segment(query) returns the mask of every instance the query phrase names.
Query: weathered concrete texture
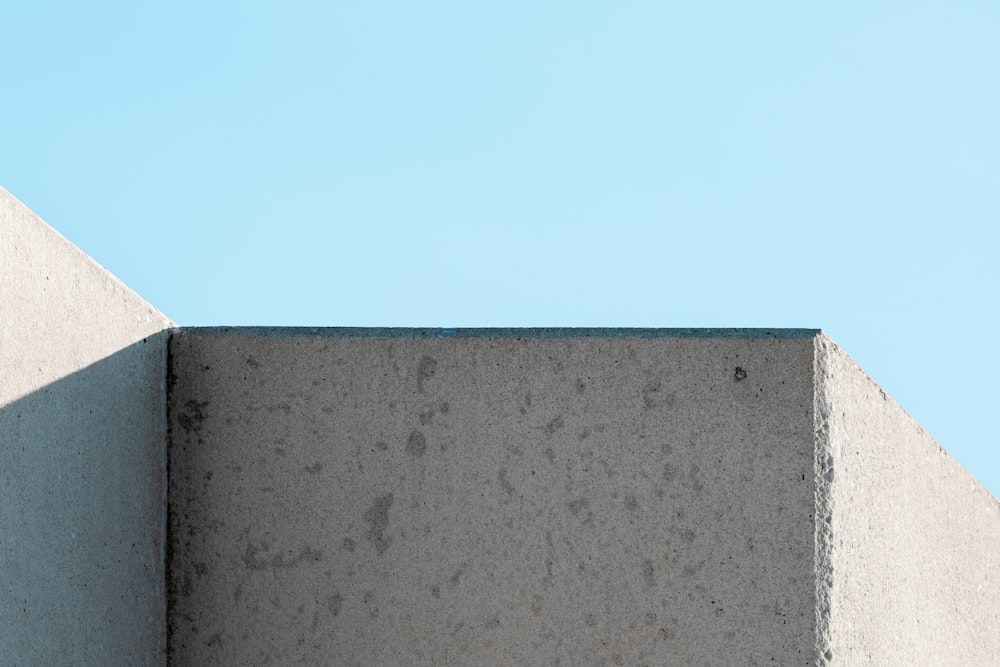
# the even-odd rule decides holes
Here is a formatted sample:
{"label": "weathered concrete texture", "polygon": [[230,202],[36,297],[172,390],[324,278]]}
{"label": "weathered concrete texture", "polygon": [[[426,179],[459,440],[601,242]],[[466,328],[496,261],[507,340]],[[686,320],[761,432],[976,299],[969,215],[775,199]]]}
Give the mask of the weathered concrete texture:
{"label": "weathered concrete texture", "polygon": [[171,323],[34,215],[5,191],[0,188],[0,665],[162,665],[164,644],[163,541],[166,329]]}
{"label": "weathered concrete texture", "polygon": [[369,665],[813,665],[816,630],[814,559],[814,332],[538,332],[469,332],[217,331],[186,330],[172,336],[170,407],[170,662],[177,665],[310,664]]}
{"label": "weathered concrete texture", "polygon": [[170,322],[0,188],[0,665],[731,665],[1000,665],[1000,506],[827,337],[815,330],[633,330],[195,329],[169,334]]}
{"label": "weathered concrete texture", "polygon": [[818,532],[818,560],[829,568],[820,582],[826,613],[825,637],[835,665],[1000,665],[1000,504],[962,468],[837,346],[823,335],[817,339],[818,484],[821,513],[832,520]]}

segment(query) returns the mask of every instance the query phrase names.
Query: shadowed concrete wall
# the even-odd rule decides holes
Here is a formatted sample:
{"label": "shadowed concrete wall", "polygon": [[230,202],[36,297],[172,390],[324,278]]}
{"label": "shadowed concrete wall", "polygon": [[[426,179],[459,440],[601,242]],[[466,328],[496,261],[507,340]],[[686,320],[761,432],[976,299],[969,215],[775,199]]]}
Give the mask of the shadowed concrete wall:
{"label": "shadowed concrete wall", "polygon": [[0,665],[163,665],[164,645],[163,541],[166,329],[169,321],[59,235],[5,191],[0,188]]}
{"label": "shadowed concrete wall", "polygon": [[170,638],[171,664],[514,665],[813,664],[814,629],[813,332],[744,333],[615,332],[527,332],[528,338],[492,332],[437,339],[418,332],[186,331],[172,337],[170,484],[172,538]]}
{"label": "shadowed concrete wall", "polygon": [[193,329],[176,334],[171,342],[169,641],[171,664],[518,665],[920,664],[995,665],[998,655],[1000,516],[997,503],[825,336],[813,331],[528,330],[506,331]]}

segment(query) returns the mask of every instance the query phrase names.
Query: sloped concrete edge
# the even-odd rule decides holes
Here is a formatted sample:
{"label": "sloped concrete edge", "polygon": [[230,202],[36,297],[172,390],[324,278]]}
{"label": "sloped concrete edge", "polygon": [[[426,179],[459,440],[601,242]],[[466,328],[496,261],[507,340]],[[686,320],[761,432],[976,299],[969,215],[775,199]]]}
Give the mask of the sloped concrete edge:
{"label": "sloped concrete edge", "polygon": [[817,339],[816,408],[816,499],[817,648],[819,664],[871,664],[996,665],[1000,651],[1000,519],[1000,503],[955,460],[848,355],[824,334]]}

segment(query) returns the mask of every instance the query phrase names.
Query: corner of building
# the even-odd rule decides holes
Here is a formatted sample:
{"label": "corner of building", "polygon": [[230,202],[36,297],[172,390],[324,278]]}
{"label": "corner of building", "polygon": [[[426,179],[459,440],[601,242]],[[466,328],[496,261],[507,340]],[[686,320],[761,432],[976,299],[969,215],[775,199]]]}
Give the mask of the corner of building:
{"label": "corner of building", "polygon": [[815,360],[817,664],[926,664],[953,665],[992,664],[1000,653],[1000,637],[995,632],[1000,616],[1000,562],[995,545],[1000,544],[1000,504],[835,343],[822,333],[817,339]]}
{"label": "corner of building", "polygon": [[22,664],[162,664],[165,655],[163,565],[165,510],[166,356],[168,332],[175,324],[53,229],[9,193],[0,189],[0,366],[3,378],[0,390],[0,524],[5,528],[0,567],[6,575],[0,589],[0,644]]}
{"label": "corner of building", "polygon": [[830,353],[837,345],[821,330],[814,339],[813,410],[814,426],[815,546],[815,611],[816,615],[815,652],[816,664],[820,667],[830,664],[833,659],[831,631],[831,607],[833,591],[833,499],[834,459],[830,440],[831,398],[829,391],[830,381]]}

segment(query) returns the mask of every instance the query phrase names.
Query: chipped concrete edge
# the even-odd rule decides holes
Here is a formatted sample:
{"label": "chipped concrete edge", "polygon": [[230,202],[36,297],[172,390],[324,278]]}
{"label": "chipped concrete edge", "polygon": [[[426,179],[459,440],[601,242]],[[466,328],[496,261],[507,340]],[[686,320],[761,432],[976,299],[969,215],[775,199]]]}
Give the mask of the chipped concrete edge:
{"label": "chipped concrete edge", "polygon": [[832,489],[834,476],[833,467],[834,463],[830,432],[830,420],[832,412],[832,401],[829,389],[831,379],[830,356],[835,343],[822,332],[818,332],[814,340],[814,392],[813,403],[814,421],[815,549],[814,568],[816,603],[815,664],[820,667],[830,664],[833,657],[831,632],[833,587],[833,498]]}

